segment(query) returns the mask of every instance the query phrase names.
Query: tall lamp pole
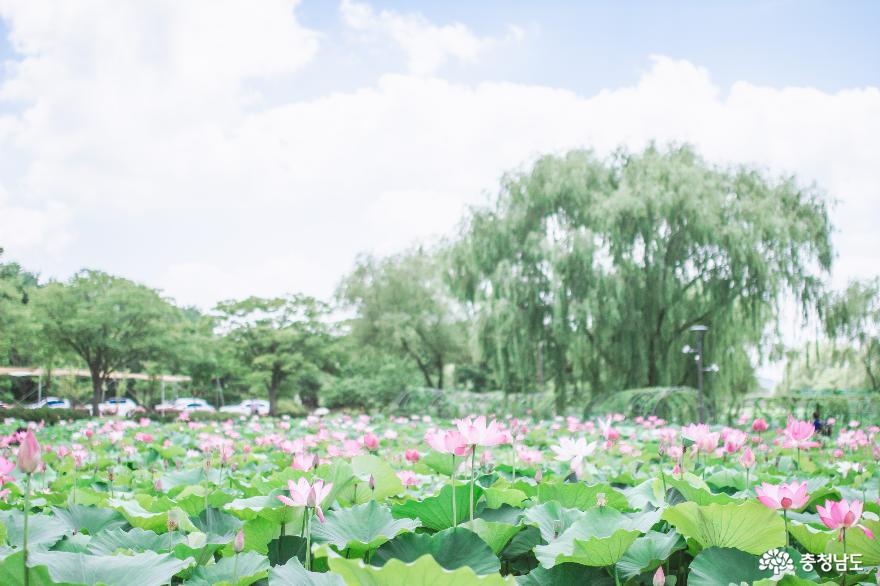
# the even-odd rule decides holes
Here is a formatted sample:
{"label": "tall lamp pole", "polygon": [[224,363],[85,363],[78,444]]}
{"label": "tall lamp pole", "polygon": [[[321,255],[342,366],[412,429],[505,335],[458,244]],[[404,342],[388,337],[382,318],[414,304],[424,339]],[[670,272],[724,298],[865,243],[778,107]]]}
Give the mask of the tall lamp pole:
{"label": "tall lamp pole", "polygon": [[712,364],[707,367],[703,367],[703,343],[705,334],[709,328],[703,325],[694,325],[688,329],[696,334],[696,348],[691,348],[688,344],[681,350],[686,354],[693,354],[697,367],[698,414],[700,423],[705,423],[705,418],[704,394],[703,383],[703,377],[705,372],[715,373],[720,370],[717,364]]}
{"label": "tall lamp pole", "polygon": [[695,360],[697,364],[697,379],[698,401],[698,414],[700,423],[705,423],[705,417],[704,395],[703,384],[703,376],[704,372],[703,363],[703,341],[705,334],[708,330],[708,327],[703,325],[696,325],[689,328],[689,331],[696,333],[696,341]]}

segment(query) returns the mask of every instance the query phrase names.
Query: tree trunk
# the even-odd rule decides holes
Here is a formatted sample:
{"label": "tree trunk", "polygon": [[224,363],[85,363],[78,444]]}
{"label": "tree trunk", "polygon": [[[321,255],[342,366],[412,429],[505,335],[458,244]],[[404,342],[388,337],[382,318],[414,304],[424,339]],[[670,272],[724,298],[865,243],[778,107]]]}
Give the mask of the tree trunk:
{"label": "tree trunk", "polygon": [[442,390],[444,387],[444,363],[441,357],[437,362],[438,372],[438,388]]}
{"label": "tree trunk", "polygon": [[270,407],[270,415],[274,417],[277,412],[277,407],[278,385],[273,383],[269,386],[268,391],[268,395]]}
{"label": "tree trunk", "polygon": [[99,405],[102,399],[103,385],[103,375],[97,368],[91,368],[90,372],[93,390],[92,403],[91,401],[92,409],[92,416],[96,417],[100,415],[99,409]]}

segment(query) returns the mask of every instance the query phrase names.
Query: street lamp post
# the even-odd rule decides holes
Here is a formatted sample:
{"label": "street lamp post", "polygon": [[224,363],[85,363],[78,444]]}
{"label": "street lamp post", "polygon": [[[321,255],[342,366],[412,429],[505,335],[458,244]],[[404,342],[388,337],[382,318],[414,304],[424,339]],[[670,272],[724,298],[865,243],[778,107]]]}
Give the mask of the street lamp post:
{"label": "street lamp post", "polygon": [[703,367],[703,344],[704,336],[709,328],[703,325],[694,325],[688,329],[696,334],[696,348],[691,348],[688,344],[681,350],[686,354],[693,354],[697,367],[698,414],[700,423],[705,422],[704,389],[703,391],[703,373],[710,372],[714,373],[720,370],[717,364],[713,364],[708,367]]}
{"label": "street lamp post", "polygon": [[697,379],[698,401],[698,415],[700,423],[705,423],[705,417],[703,378],[704,371],[703,364],[703,339],[708,327],[701,325],[695,325],[688,329],[696,334],[696,339],[695,360],[697,364]]}

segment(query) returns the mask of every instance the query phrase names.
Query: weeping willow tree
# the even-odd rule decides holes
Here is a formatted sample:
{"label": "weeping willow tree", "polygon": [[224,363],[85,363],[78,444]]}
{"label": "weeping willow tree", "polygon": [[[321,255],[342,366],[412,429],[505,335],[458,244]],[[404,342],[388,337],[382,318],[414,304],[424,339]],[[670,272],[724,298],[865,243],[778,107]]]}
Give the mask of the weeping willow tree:
{"label": "weeping willow tree", "polygon": [[805,311],[814,305],[832,261],[831,230],[826,203],[818,191],[800,187],[793,178],[773,180],[750,168],[725,169],[706,164],[689,146],[661,150],[652,146],[640,153],[618,152],[605,161],[587,150],[540,158],[529,171],[506,175],[494,206],[471,211],[451,248],[448,277],[451,287],[477,317],[473,332],[483,359],[491,362],[497,385],[512,393],[548,386],[555,392],[557,409],[562,410],[574,393],[582,400],[597,399],[611,390],[694,384],[693,357],[681,353],[682,346],[692,341],[689,328],[700,323],[711,328],[706,340],[705,363],[718,362],[722,370],[706,383],[717,392],[742,392],[754,383],[753,357],[766,347],[767,334],[773,332],[782,299],[794,299]]}

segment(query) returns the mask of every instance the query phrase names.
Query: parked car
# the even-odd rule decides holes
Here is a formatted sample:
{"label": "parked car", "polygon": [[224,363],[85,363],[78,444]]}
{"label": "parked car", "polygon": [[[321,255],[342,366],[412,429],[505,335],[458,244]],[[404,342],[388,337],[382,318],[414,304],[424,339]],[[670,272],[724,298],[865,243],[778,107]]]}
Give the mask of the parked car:
{"label": "parked car", "polygon": [[99,412],[101,416],[110,415],[126,416],[139,411],[143,411],[133,399],[126,397],[115,398],[115,397],[99,404]]}
{"label": "parked car", "polygon": [[256,414],[262,416],[268,415],[270,411],[270,405],[268,401],[264,400],[258,400],[246,399],[237,404],[224,406],[220,408],[220,412],[242,415],[249,415]]}
{"label": "parked car", "polygon": [[44,398],[40,401],[26,405],[28,408],[33,409],[45,408],[62,409],[71,409],[71,404],[69,400],[51,396]]}
{"label": "parked car", "polygon": [[213,412],[217,410],[206,401],[200,398],[187,397],[161,403],[155,407],[156,411],[161,413],[170,412],[197,411]]}

